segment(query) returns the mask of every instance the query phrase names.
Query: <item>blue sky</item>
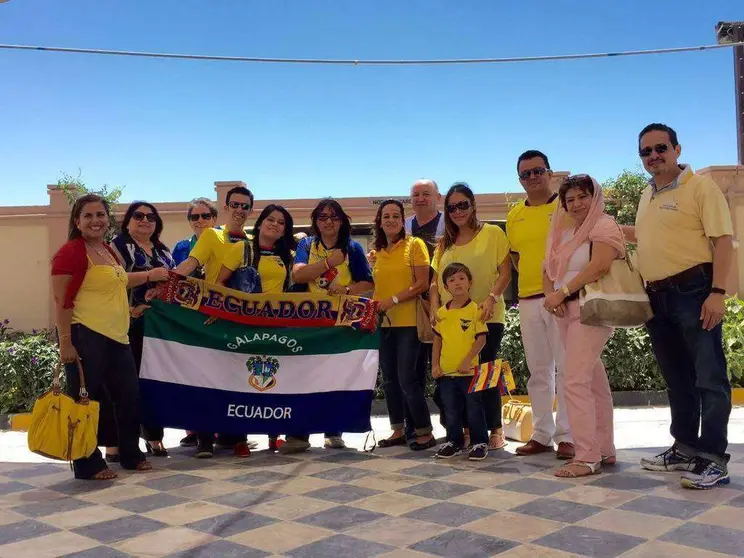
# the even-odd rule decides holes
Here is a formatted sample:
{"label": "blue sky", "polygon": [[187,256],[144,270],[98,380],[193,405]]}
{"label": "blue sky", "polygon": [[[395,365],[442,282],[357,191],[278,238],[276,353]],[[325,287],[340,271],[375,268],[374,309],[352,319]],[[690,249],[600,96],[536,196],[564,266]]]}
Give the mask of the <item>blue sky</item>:
{"label": "blue sky", "polygon": [[[45,204],[47,184],[80,168],[87,185],[125,185],[123,200],[180,201],[203,195],[213,196],[215,180],[245,180],[260,198],[403,194],[414,179],[427,176],[446,186],[459,179],[469,182],[476,192],[519,191],[514,159],[526,148],[539,148],[548,154],[554,169],[590,173],[602,180],[637,166],[636,134],[647,122],[662,121],[678,129],[684,160],[697,167],[737,162],[732,52],[726,51],[564,62],[424,67],[333,67],[180,61],[0,50],[0,205]],[[280,0],[257,2],[246,0],[130,0],[116,3],[97,0],[10,0],[0,5],[0,42],[7,43],[271,57],[384,58],[449,58],[527,56],[715,44],[714,24],[720,20],[744,19],[741,0],[672,1],[662,0],[506,2],[502,1],[390,0]]]}

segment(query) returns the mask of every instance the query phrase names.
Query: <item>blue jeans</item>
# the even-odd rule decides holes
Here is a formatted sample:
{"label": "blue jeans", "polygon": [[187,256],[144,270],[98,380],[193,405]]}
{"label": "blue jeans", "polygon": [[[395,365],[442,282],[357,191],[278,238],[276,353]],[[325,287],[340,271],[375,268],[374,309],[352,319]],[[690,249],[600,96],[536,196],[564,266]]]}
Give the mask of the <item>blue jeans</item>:
{"label": "blue jeans", "polygon": [[444,408],[446,420],[447,441],[452,443],[460,449],[464,444],[464,437],[462,417],[464,410],[467,417],[470,433],[470,438],[473,445],[488,442],[488,433],[482,400],[479,393],[468,394],[468,389],[473,376],[443,376],[440,382],[441,397]]}
{"label": "blue jeans", "polygon": [[693,278],[681,284],[654,290],[649,289],[649,298],[655,315],[646,325],[650,336],[654,352],[668,387],[668,394],[671,410],[671,433],[679,449],[691,455],[699,455],[724,464],[727,445],[727,428],[731,407],[731,386],[728,378],[722,338],[722,325],[718,324],[710,331],[703,329],[700,317],[703,303],[709,295],[712,283],[712,268],[707,266]]}

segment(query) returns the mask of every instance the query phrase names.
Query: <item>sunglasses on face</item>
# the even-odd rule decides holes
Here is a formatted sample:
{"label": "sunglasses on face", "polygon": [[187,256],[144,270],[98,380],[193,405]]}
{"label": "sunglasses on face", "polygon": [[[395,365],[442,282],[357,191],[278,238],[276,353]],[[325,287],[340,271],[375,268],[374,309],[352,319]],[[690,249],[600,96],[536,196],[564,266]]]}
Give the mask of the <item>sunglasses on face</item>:
{"label": "sunglasses on face", "polygon": [[530,169],[520,172],[518,177],[522,180],[527,180],[533,175],[537,177],[544,175],[547,171],[547,169],[543,167],[536,167],[538,168]]}
{"label": "sunglasses on face", "polygon": [[193,222],[197,222],[200,218],[206,221],[207,220],[211,220],[212,218],[212,214],[210,213],[193,213],[189,216],[189,220]]}
{"label": "sunglasses on face", "polygon": [[326,222],[338,222],[340,221],[340,217],[336,215],[320,215],[317,217],[317,221],[325,223]]}
{"label": "sunglasses on face", "polygon": [[663,154],[669,150],[669,145],[661,143],[655,145],[652,147],[646,147],[639,150],[640,157],[645,158],[649,157],[654,151],[658,154]]}
{"label": "sunglasses on face", "polygon": [[251,204],[249,203],[243,203],[234,201],[230,201],[232,202],[229,202],[228,206],[233,209],[241,209],[245,211],[250,211],[251,209]]}
{"label": "sunglasses on face", "polygon": [[449,213],[453,213],[458,210],[463,212],[469,210],[471,206],[470,201],[463,201],[453,204],[449,204],[445,207]]}
{"label": "sunglasses on face", "polygon": [[135,211],[132,215],[132,219],[136,221],[140,222],[146,219],[147,221],[151,223],[155,222],[157,218],[154,213],[144,213],[139,211]]}

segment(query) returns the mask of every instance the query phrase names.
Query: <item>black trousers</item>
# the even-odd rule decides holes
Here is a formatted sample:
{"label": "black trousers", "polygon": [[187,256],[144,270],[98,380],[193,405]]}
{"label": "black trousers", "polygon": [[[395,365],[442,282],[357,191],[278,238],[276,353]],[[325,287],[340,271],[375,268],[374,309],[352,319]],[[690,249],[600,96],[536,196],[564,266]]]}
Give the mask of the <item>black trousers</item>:
{"label": "black trousers", "polygon": [[[130,346],[132,351],[135,362],[138,377],[139,377],[142,359],[144,335],[144,319],[141,317],[132,321],[129,331]],[[149,442],[162,442],[164,435],[164,430],[162,426],[150,422],[143,418],[144,422],[141,426],[141,435],[143,439]],[[147,413],[143,411],[142,416],[146,417]]]}
{"label": "black trousers", "polygon": [[[487,428],[492,431],[502,427],[501,404],[501,397],[498,387],[480,392]],[[479,361],[483,363],[496,360],[500,351],[500,347],[504,332],[504,323],[489,323],[486,343],[479,355]],[[441,392],[441,380],[438,380],[433,397],[434,402],[440,410],[440,423],[446,427],[446,413]],[[462,416],[462,423],[464,428],[469,428],[467,414],[464,410]]]}
{"label": "black trousers", "polygon": [[[140,407],[137,372],[130,345],[121,344],[80,324],[74,324],[71,329],[72,343],[81,359],[87,389],[90,399],[101,402],[101,416],[99,420],[98,445],[119,446],[120,465],[126,469],[136,469],[137,465],[145,459],[139,448]],[[108,466],[97,447],[91,456],[73,461],[74,474],[76,478],[89,479]],[[66,364],[67,394],[79,400],[80,383],[76,364]]]}

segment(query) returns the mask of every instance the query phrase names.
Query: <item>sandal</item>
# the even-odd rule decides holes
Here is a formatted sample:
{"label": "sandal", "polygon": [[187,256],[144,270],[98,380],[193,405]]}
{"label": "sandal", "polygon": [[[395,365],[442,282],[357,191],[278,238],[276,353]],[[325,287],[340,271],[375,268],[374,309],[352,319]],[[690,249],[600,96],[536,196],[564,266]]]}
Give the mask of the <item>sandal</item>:
{"label": "sandal", "polygon": [[616,456],[612,455],[610,456],[603,456],[601,457],[601,461],[602,465],[611,466],[615,465],[617,462]]}
{"label": "sandal", "polygon": [[398,437],[393,437],[385,439],[380,440],[377,445],[381,448],[385,448],[397,446],[406,446],[406,436],[396,436]]}
{"label": "sandal", "polygon": [[503,449],[507,444],[502,430],[498,429],[492,433],[489,437],[488,442],[488,450],[496,450]]}
{"label": "sandal", "polygon": [[168,457],[168,451],[162,445],[162,441],[160,447],[155,447],[149,442],[145,443],[147,453],[155,456],[156,457]]}
{"label": "sandal", "polygon": [[105,468],[100,471],[90,478],[90,480],[112,480],[117,478],[118,474],[110,468]]}
{"label": "sandal", "polygon": [[135,469],[137,471],[143,472],[152,470],[152,464],[145,460],[138,463]]}
{"label": "sandal", "polygon": [[599,474],[601,471],[601,462],[591,463],[592,462],[572,461],[560,468],[555,472],[555,476],[561,478],[576,478]]}

